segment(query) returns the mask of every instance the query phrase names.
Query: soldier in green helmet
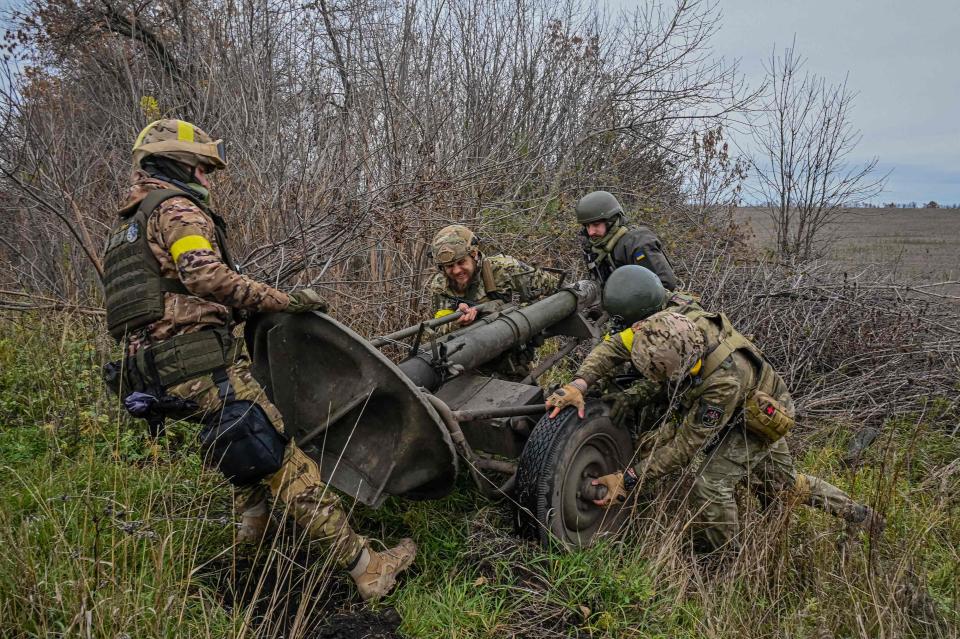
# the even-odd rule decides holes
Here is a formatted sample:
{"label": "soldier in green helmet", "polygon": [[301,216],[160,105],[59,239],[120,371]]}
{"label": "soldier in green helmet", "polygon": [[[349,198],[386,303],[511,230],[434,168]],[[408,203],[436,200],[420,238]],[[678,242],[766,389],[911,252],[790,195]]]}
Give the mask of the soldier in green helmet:
{"label": "soldier in green helmet", "polygon": [[352,529],[338,496],[321,481],[318,465],[285,436],[282,417],[251,373],[242,342],[233,338],[239,313],[246,311],[299,313],[326,310],[326,303],[310,288],[287,293],[240,274],[230,256],[225,220],[211,209],[208,173],[227,167],[223,143],[187,121],[169,119],[152,122],[138,135],[133,150],[134,171],[127,199],[121,207],[104,256],[107,322],[110,335],[125,346],[126,359],[109,367],[108,383],[119,392],[128,411],[159,429],[167,415],[202,423],[201,446],[207,463],[218,468],[235,487],[237,510],[243,514],[238,541],[260,541],[269,520],[268,495],[277,498],[311,537],[328,545],[336,563],[349,570],[363,599],[380,598],[393,588],[397,575],[414,561],[416,546],[408,538],[392,549],[378,551]]}
{"label": "soldier in green helmet", "polygon": [[632,228],[626,227],[624,211],[617,198],[607,191],[600,190],[589,193],[581,198],[575,205],[577,220],[583,226],[584,242],[584,255],[589,272],[602,283],[606,282],[616,268],[630,264],[642,266],[656,274],[666,289],[675,290],[679,283],[657,235],[648,227],[643,225]]}
{"label": "soldier in green helmet", "polygon": [[595,504],[605,507],[625,500],[629,492],[641,483],[690,466],[702,452],[705,459],[696,471],[689,501],[695,518],[692,522],[696,547],[704,551],[737,548],[739,541],[738,508],[734,490],[741,481],[751,479],[767,499],[783,498],[786,502],[817,507],[871,533],[880,533],[886,522],[871,507],[858,503],[843,491],[822,479],[796,472],[785,437],[794,423],[794,404],[785,384],[757,347],[733,328],[726,316],[689,306],[656,312],[596,348],[585,360],[573,380],[548,398],[546,403],[554,408],[552,416],[570,405],[584,415],[583,393],[602,376],[629,361],[644,378],[637,384],[648,387],[643,393],[650,397],[658,393],[668,398],[670,410],[657,428],[639,436],[634,464],[622,471],[594,479]]}

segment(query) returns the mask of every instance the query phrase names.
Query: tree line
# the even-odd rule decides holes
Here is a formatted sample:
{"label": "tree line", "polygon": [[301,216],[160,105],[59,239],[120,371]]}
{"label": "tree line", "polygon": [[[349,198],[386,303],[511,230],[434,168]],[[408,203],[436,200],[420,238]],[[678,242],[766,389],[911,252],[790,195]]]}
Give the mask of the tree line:
{"label": "tree line", "polygon": [[[576,255],[570,211],[577,196],[599,187],[612,190],[643,215],[693,227],[730,211],[742,200],[748,174],[754,175],[778,227],[778,250],[789,260],[816,255],[818,232],[840,209],[872,198],[882,181],[874,176],[875,163],[847,165],[847,156],[860,136],[849,120],[850,91],[805,72],[794,47],[771,57],[767,85],[749,88],[735,66],[713,56],[709,43],[721,20],[716,4],[707,0],[675,0],[618,12],[577,0],[477,3],[466,0],[356,1],[162,0],[145,4],[124,0],[30,0],[7,16],[0,98],[0,204],[6,228],[0,238],[1,289],[96,306],[101,247],[129,178],[131,141],[148,122],[161,117],[181,117],[228,141],[229,169],[215,182],[215,202],[239,238],[243,268],[280,285],[317,285],[361,303],[389,303],[394,316],[416,315],[429,269],[425,245],[433,230],[451,222],[465,222],[502,248],[550,266],[568,266]],[[738,152],[727,137],[730,125],[746,126],[760,150],[754,157]]]}

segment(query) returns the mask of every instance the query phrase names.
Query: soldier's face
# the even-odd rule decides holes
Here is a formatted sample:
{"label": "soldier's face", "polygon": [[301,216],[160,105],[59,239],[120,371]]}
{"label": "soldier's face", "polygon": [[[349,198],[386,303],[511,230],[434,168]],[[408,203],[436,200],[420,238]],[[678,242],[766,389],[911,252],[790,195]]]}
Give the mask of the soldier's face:
{"label": "soldier's face", "polygon": [[197,182],[199,184],[205,188],[210,189],[210,182],[206,170],[205,166],[203,164],[199,164],[194,170],[194,178]]}
{"label": "soldier's face", "polygon": [[605,236],[607,232],[607,221],[598,221],[586,224],[586,232],[591,239],[596,239]]}
{"label": "soldier's face", "polygon": [[465,291],[476,271],[477,267],[477,261],[470,255],[451,263],[443,265],[443,270],[453,290],[459,293]]}

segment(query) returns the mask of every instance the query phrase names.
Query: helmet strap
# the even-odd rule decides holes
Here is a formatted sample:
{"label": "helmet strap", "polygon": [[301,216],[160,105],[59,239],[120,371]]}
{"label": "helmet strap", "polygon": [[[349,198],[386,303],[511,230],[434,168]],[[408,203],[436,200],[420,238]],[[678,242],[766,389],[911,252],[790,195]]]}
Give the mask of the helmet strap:
{"label": "helmet strap", "polygon": [[149,156],[141,161],[141,167],[150,177],[173,184],[205,205],[210,205],[210,195],[209,190],[194,181],[194,168],[180,162],[159,156]]}

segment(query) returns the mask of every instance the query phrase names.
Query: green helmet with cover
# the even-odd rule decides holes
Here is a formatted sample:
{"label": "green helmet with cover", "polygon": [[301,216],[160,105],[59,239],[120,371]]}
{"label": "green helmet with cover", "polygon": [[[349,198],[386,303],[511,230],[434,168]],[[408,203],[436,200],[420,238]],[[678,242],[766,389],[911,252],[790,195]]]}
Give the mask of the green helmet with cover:
{"label": "green helmet with cover", "polygon": [[165,119],[152,122],[139,133],[133,148],[133,163],[138,169],[144,159],[151,156],[164,157],[194,167],[202,164],[210,171],[226,168],[225,147],[223,140],[214,140],[205,132],[191,123],[175,119]]}
{"label": "green helmet with cover", "polygon": [[706,340],[700,329],[688,318],[681,314],[670,311],[662,311],[633,326],[634,337],[631,349],[631,361],[638,371],[648,379],[660,383],[680,381],[704,354]]}
{"label": "green helmet with cover", "polygon": [[584,225],[594,222],[605,221],[609,223],[615,218],[624,214],[623,209],[616,197],[607,191],[600,190],[589,193],[578,200],[575,207],[576,214],[578,223]]}
{"label": "green helmet with cover", "polygon": [[436,264],[441,267],[459,260],[469,255],[476,257],[478,250],[478,238],[471,230],[462,225],[449,225],[437,232],[431,245],[431,254]]}
{"label": "green helmet with cover", "polygon": [[618,318],[620,323],[627,326],[644,319],[662,309],[667,297],[667,293],[659,278],[653,271],[638,265],[626,265],[615,269],[606,282],[603,291],[603,307],[613,318]]}

